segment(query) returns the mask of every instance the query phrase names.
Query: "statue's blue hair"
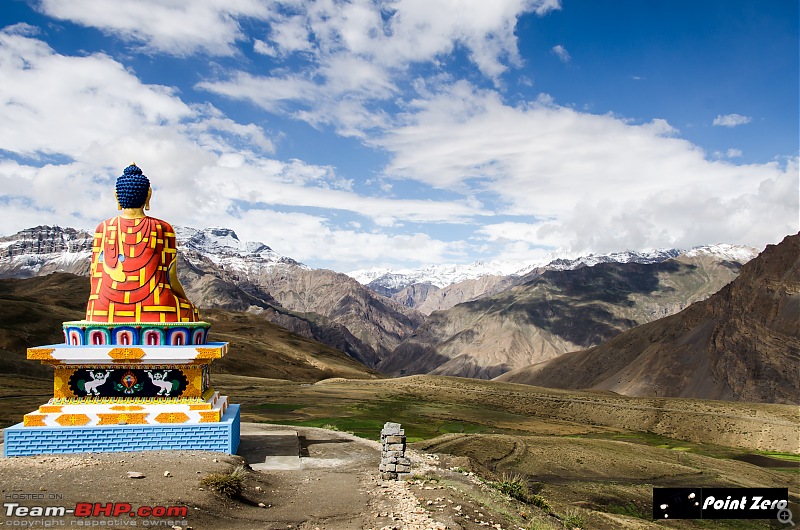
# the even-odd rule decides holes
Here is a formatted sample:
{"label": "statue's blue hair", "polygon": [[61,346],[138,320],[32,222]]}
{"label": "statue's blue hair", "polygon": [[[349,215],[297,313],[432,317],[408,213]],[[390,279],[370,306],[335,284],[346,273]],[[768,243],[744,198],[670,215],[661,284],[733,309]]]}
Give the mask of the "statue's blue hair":
{"label": "statue's blue hair", "polygon": [[150,186],[150,182],[139,167],[133,163],[124,170],[122,175],[116,179],[116,192],[119,203],[122,208],[139,208],[144,206],[147,200],[147,196]]}

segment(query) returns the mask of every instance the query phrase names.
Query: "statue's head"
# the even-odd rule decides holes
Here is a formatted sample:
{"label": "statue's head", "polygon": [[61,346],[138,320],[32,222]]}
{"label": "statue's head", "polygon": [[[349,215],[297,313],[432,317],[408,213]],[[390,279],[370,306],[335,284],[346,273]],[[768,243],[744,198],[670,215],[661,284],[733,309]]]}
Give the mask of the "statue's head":
{"label": "statue's head", "polygon": [[150,193],[150,184],[148,179],[143,173],[141,169],[132,162],[116,180],[116,195],[120,208],[141,208],[145,206],[148,201]]}

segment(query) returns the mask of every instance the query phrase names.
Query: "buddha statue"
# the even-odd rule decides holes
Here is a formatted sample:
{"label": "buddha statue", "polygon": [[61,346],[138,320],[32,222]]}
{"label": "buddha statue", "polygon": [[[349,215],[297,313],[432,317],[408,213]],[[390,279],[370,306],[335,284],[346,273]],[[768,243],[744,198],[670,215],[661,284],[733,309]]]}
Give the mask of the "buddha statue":
{"label": "buddha statue", "polygon": [[176,237],[172,226],[166,222],[147,215],[152,192],[149,180],[133,162],[116,181],[116,197],[121,214],[99,223],[94,235],[91,269],[91,291],[86,313],[86,321],[117,323],[146,322],[196,322],[200,319],[197,310],[188,300],[177,276],[176,265]]}

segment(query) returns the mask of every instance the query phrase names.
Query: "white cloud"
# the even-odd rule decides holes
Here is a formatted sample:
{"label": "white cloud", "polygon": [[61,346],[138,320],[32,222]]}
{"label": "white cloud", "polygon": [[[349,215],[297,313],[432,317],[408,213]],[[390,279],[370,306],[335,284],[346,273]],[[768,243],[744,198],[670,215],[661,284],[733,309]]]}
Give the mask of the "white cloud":
{"label": "white cloud", "polygon": [[254,39],[254,43],[253,48],[255,52],[260,54],[265,55],[272,57],[276,57],[279,53],[273,47],[267,44],[263,41],[258,39]]}
{"label": "white cloud", "polygon": [[730,148],[724,152],[718,151],[714,151],[714,157],[718,159],[725,158],[739,158],[743,156],[743,152],[739,149],[734,148]]}
{"label": "white cloud", "polygon": [[[254,162],[245,162],[235,167],[207,166],[201,173],[194,176],[195,183],[191,191],[212,196],[223,204],[231,205],[240,201],[255,204],[275,204],[291,207],[317,208],[325,211],[336,210],[352,212],[370,219],[379,226],[393,226],[398,223],[407,221],[421,223],[463,223],[475,216],[488,213],[465,201],[438,201],[419,199],[394,199],[359,195],[350,189],[350,182],[339,179],[332,168],[308,165],[296,159],[287,163],[274,160],[262,159]],[[204,207],[197,219],[191,221],[196,226],[208,212],[209,208]]]}
{"label": "white cloud", "polygon": [[713,124],[715,126],[735,127],[741,125],[749,123],[752,121],[752,118],[748,116],[744,116],[737,114],[729,114],[727,115],[719,115],[714,119]]}
{"label": "white cloud", "polygon": [[240,27],[238,19],[250,17],[264,19],[269,17],[269,3],[257,0],[192,0],[187,2],[154,0],[117,0],[110,2],[103,0],[39,0],[38,6],[42,12],[52,17],[71,21],[86,26],[95,27],[137,44],[145,49],[180,56],[184,56],[200,51],[215,55],[231,55],[235,53],[235,41],[247,39]]}
{"label": "white cloud", "polygon": [[[497,213],[544,218],[536,230],[526,224],[523,231],[502,226],[508,233],[534,245],[563,246],[575,251],[609,251],[674,245],[689,246],[722,241],[760,246],[797,230],[796,174],[791,178],[793,164],[735,165],[727,162],[708,160],[699,148],[676,136],[676,130],[662,119],[639,125],[609,115],[601,116],[583,113],[548,102],[517,107],[506,106],[494,91],[481,91],[461,81],[430,100],[417,102],[416,112],[408,116],[405,124],[387,133],[377,144],[393,154],[385,174],[468,193],[488,193],[497,197]],[[759,186],[786,186],[793,180],[796,192],[776,195],[773,204],[759,199]]]}
{"label": "white cloud", "polygon": [[571,57],[570,55],[564,46],[559,44],[553,47],[552,50],[553,52],[562,62],[567,63],[571,61]]}
{"label": "white cloud", "polygon": [[[268,209],[252,209],[239,212],[237,234],[241,240],[266,242],[279,253],[298,259],[324,263],[326,267],[341,271],[351,269],[365,263],[382,263],[436,264],[464,258],[464,252],[460,242],[447,242],[435,239],[424,233],[414,233],[393,235],[379,232],[362,231],[357,223],[351,223],[349,228],[334,228],[326,218],[302,213],[280,212]],[[208,225],[230,226],[231,216],[213,212],[208,219]]]}
{"label": "white cloud", "polygon": [[262,77],[243,72],[239,72],[230,80],[222,82],[211,82],[207,81],[198,83],[195,88],[211,91],[221,95],[233,98],[249,100],[268,111],[275,112],[285,109],[288,102],[311,104],[322,91],[315,83],[300,75],[289,75],[282,77]]}
{"label": "white cloud", "polygon": [[273,56],[286,55],[298,52],[302,52],[311,51],[313,47],[309,33],[310,29],[306,21],[305,17],[293,15],[291,16],[283,16],[277,15],[272,20],[270,35],[270,39],[274,45],[265,44],[265,48],[276,50]]}
{"label": "white cloud", "polygon": [[42,41],[2,31],[0,35],[0,70],[3,81],[0,85],[0,100],[3,126],[0,130],[0,144],[4,149],[33,156],[38,152],[63,154],[74,158],[97,138],[115,138],[130,130],[144,130],[164,124],[175,124],[192,114],[190,108],[174,95],[170,88],[156,85],[143,85],[126,69],[108,56],[97,54],[84,57],[68,57],[57,54]]}
{"label": "white cloud", "polygon": [[332,123],[340,134],[362,137],[365,130],[386,126],[385,117],[373,107],[398,96],[398,82],[408,78],[410,68],[417,64],[434,63],[451,54],[458,47],[463,49],[480,72],[497,83],[510,64],[519,66],[520,62],[514,30],[519,15],[532,12],[542,15],[561,6],[557,0],[398,0],[390,3],[361,0],[339,2],[327,1],[293,4],[291,14],[273,13],[265,40],[257,40],[254,49],[261,54],[285,58],[299,53],[311,66],[302,73],[265,75],[237,72],[226,78],[201,82],[196,88],[238,99],[248,100],[271,112],[286,112],[315,126]]}
{"label": "white cloud", "polygon": [[[252,236],[297,259],[331,261],[332,245],[339,248],[336,259],[362,263],[383,253],[398,259],[450,259],[458,243],[445,243],[420,234],[396,235],[369,232],[369,228],[337,228],[335,222],[325,223],[322,215],[336,210],[372,220],[367,226],[391,227],[404,223],[466,223],[476,215],[488,213],[469,200],[442,201],[362,196],[353,190],[353,182],[338,175],[333,167],[308,164],[300,160],[279,161],[265,156],[273,151],[273,143],[258,126],[232,121],[211,105],[187,105],[168,87],[144,84],[119,63],[104,55],[73,57],[58,54],[40,40],[0,31],[0,37],[0,95],[0,119],[9,126],[0,129],[0,144],[16,156],[0,158],[0,204],[0,233],[9,234],[27,227],[46,223],[92,229],[100,219],[114,214],[113,181],[127,163],[135,159],[155,186],[151,214],[179,225],[202,227],[215,224],[227,226]],[[293,226],[273,225],[259,238],[265,223],[249,225],[267,205],[318,209],[320,217],[286,217],[291,221],[306,220]],[[283,249],[280,243],[296,241]]]}
{"label": "white cloud", "polygon": [[450,53],[457,42],[463,45],[483,74],[495,78],[505,70],[503,59],[518,61],[514,28],[518,16],[529,11],[542,15],[561,8],[559,0],[417,0],[371,1],[367,0],[302,2],[283,2],[275,0],[193,0],[189,2],[166,2],[158,0],[40,0],[38,9],[50,16],[101,29],[154,51],[182,56],[201,51],[215,55],[232,55],[237,41],[249,40],[241,29],[240,20],[251,19],[268,22],[270,26],[266,39],[254,40],[255,51],[269,55],[316,51],[321,57],[343,53],[370,58],[383,65],[395,67],[418,61],[428,61],[438,55]]}
{"label": "white cloud", "polygon": [[[503,59],[518,61],[514,31],[518,16],[529,11],[542,15],[560,7],[560,2],[549,0],[497,0],[490,2],[479,0],[397,0],[393,2],[370,2],[366,0],[356,0],[352,2],[335,3],[328,1],[307,4],[297,10],[306,17],[306,26],[318,39],[317,47],[320,57],[343,53],[366,57],[386,67],[400,67],[410,63],[433,60],[437,56],[449,54],[457,43],[463,45],[475,63],[486,76],[494,78],[505,70]],[[273,32],[283,36],[283,25],[290,24],[290,35],[298,35],[298,19],[294,16],[289,20],[276,20],[272,25]]]}
{"label": "white cloud", "polygon": [[737,158],[742,157],[743,153],[740,149],[731,148],[726,151],[726,157],[731,158]]}

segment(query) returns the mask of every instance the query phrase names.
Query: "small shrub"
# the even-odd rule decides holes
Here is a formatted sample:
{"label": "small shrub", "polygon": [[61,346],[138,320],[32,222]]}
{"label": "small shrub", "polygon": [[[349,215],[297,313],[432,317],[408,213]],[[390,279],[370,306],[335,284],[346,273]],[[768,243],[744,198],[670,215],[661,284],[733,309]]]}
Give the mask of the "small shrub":
{"label": "small shrub", "polygon": [[413,483],[417,482],[424,483],[439,483],[439,478],[435,474],[429,471],[421,475],[416,473],[407,478],[405,482]]}
{"label": "small shrub", "polygon": [[567,511],[562,518],[562,521],[567,529],[583,528],[585,524],[585,519],[581,513],[576,509],[570,509],[567,510]]}
{"label": "small shrub", "polygon": [[320,427],[320,428],[334,431],[338,431],[340,430],[336,425],[332,424],[325,424]]}
{"label": "small shrub", "polygon": [[542,496],[537,494],[533,494],[528,496],[527,502],[541,509],[546,513],[551,513],[552,509],[548,502]]}
{"label": "small shrub", "polygon": [[239,466],[229,473],[212,473],[201,479],[200,484],[226,496],[230,497],[234,497],[238,496],[242,493],[244,476],[245,472],[243,466]]}
{"label": "small shrub", "polygon": [[546,513],[550,513],[552,509],[548,502],[540,495],[531,493],[525,479],[518,475],[510,474],[504,474],[500,481],[488,483],[493,487],[499,491],[518,501],[538,507]]}
{"label": "small shrub", "polygon": [[526,481],[518,475],[510,474],[504,474],[499,481],[494,482],[490,482],[490,485],[502,493],[507,495],[512,498],[524,502],[528,503],[528,489]]}

